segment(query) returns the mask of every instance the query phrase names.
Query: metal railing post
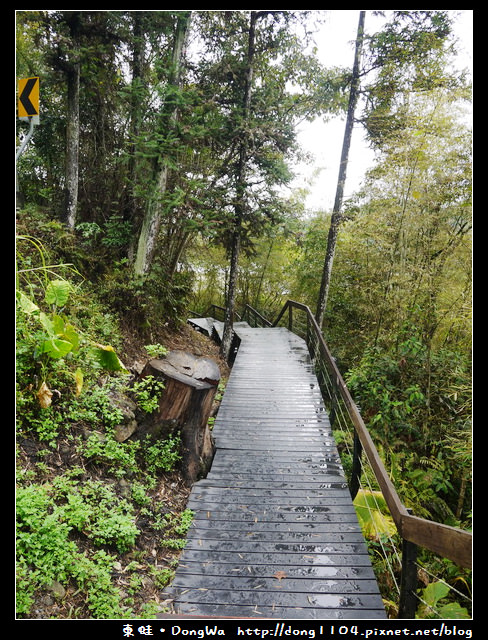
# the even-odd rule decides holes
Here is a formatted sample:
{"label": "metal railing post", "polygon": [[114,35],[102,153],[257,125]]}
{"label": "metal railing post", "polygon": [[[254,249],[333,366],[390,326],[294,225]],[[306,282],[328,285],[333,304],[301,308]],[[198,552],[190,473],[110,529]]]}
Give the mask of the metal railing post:
{"label": "metal railing post", "polygon": [[350,493],[353,501],[354,500],[359,490],[360,485],[360,481],[362,469],[361,459],[362,451],[362,445],[360,441],[359,437],[356,431],[354,433],[353,456],[351,476],[350,483]]}
{"label": "metal railing post", "polygon": [[337,385],[333,379],[331,379],[332,386],[331,387],[331,403],[330,408],[329,419],[332,429],[334,425],[336,417],[338,400],[337,397]]}
{"label": "metal railing post", "polygon": [[[402,544],[402,563],[399,606],[397,619],[415,619],[415,615],[418,603],[416,592],[418,584],[417,565],[417,545],[410,541],[403,539]],[[411,514],[411,509],[406,510]]]}

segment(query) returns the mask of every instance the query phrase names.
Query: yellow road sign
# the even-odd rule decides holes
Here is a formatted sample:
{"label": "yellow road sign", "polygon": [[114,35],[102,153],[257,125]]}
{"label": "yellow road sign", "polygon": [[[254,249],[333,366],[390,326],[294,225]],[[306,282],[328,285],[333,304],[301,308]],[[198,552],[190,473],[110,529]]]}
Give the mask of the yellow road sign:
{"label": "yellow road sign", "polygon": [[18,79],[18,118],[24,117],[39,116],[39,77],[31,77],[31,78]]}

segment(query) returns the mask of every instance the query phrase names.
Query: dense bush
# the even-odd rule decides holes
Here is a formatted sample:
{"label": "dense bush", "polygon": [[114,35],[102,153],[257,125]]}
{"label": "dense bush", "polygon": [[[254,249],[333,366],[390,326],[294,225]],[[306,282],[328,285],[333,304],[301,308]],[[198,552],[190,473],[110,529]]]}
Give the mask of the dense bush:
{"label": "dense bush", "polygon": [[[103,295],[96,296],[73,266],[54,258],[48,231],[44,228],[43,242],[29,234],[18,238],[17,336],[17,614],[22,617],[48,617],[58,611],[61,617],[123,618],[152,616],[158,610],[157,593],[172,578],[174,562],[185,541],[185,523],[191,522],[191,512],[185,511],[181,492],[162,490],[166,483],[177,486],[181,444],[178,433],[163,441],[133,438],[121,443],[114,437],[124,417],[113,394],[129,394],[142,413],[152,411],[162,384],[152,381],[136,384],[116,353],[123,342],[116,311],[108,305]],[[157,548],[165,549],[166,563],[156,567]],[[56,598],[50,608],[43,604],[50,593]],[[159,353],[166,351],[162,345],[149,345]]]}

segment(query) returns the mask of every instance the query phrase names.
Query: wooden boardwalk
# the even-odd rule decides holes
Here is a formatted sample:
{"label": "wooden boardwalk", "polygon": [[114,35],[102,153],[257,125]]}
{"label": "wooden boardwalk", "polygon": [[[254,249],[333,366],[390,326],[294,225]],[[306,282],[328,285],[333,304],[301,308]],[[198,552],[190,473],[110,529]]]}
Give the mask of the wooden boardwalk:
{"label": "wooden boardwalk", "polygon": [[386,618],[385,612],[343,472],[319,388],[304,341],[284,328],[251,329],[241,324],[238,330],[241,343],[214,427],[216,453],[210,473],[192,489],[188,507],[196,513],[173,583],[166,593],[172,599],[174,614],[213,617],[304,619]]}

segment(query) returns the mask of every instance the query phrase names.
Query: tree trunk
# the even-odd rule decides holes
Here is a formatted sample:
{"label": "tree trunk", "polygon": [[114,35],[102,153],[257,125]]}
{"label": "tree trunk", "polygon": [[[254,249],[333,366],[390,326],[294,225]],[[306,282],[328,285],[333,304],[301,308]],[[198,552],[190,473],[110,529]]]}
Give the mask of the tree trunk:
{"label": "tree trunk", "polygon": [[79,34],[80,21],[78,12],[70,12],[67,19],[70,29],[70,33],[73,45],[72,55],[73,59],[66,74],[67,78],[67,103],[66,136],[65,181],[64,217],[67,227],[72,230],[75,228],[78,200],[79,158],[79,104],[80,82],[80,67],[78,38]]}
{"label": "tree trunk", "polygon": [[[161,204],[161,198],[166,190],[168,174],[168,168],[163,158],[153,195],[149,199],[148,204],[140,232],[134,270],[137,275],[144,275],[149,271],[154,255],[157,238],[160,226]],[[186,39],[189,31],[191,12],[187,12],[179,16],[176,28],[172,59],[172,75],[168,83],[174,87],[179,87],[181,79]],[[167,111],[163,118],[162,129],[168,129],[177,118],[177,106],[167,107]]]}
{"label": "tree trunk", "polygon": [[211,413],[220,378],[220,372],[216,363],[208,358],[200,357],[181,351],[173,351],[164,359],[153,359],[148,362],[141,373],[141,378],[151,375],[164,382],[165,388],[160,398],[158,410],[151,415],[150,420],[144,427],[146,432],[165,437],[177,430],[181,432],[183,464],[182,470],[186,483],[191,485],[200,477],[205,475],[212,461],[214,450],[213,441],[207,424]]}
{"label": "tree trunk", "polygon": [[220,353],[225,360],[229,362],[231,348],[233,340],[233,325],[235,310],[235,295],[237,287],[238,265],[238,261],[240,250],[240,233],[237,229],[233,234],[231,251],[230,268],[227,292],[227,298],[225,310],[223,334],[220,349]]}
{"label": "tree trunk", "polygon": [[[143,79],[144,53],[145,44],[143,26],[143,18],[140,12],[133,11],[132,58],[131,66],[132,70],[132,91],[130,112],[129,137],[130,144],[129,151],[128,173],[129,181],[125,218],[132,222],[133,228],[139,228],[140,222],[140,198],[136,197],[134,190],[137,183],[138,163],[136,155],[137,147],[137,138],[140,133],[140,127],[142,119],[141,97],[139,92],[142,86]],[[129,260],[133,262],[137,243],[137,237],[133,235],[128,251]]]}
{"label": "tree trunk", "polygon": [[328,296],[332,269],[341,217],[341,211],[351,139],[354,121],[354,115],[358,97],[360,62],[364,31],[365,11],[361,11],[358,26],[353,71],[345,129],[336,194],[329,232],[325,259],[316,314],[317,324],[322,327]]}
{"label": "tree trunk", "polygon": [[243,126],[244,130],[241,135],[238,171],[236,179],[236,194],[235,213],[232,234],[230,267],[229,284],[224,323],[223,336],[220,349],[220,353],[225,360],[229,359],[233,335],[233,320],[235,312],[235,297],[237,285],[238,265],[241,240],[241,229],[245,206],[244,201],[246,189],[246,169],[249,139],[248,138],[247,124],[249,119],[252,89],[253,66],[255,47],[255,30],[258,14],[252,10],[248,35],[248,44],[247,63],[243,101]]}

